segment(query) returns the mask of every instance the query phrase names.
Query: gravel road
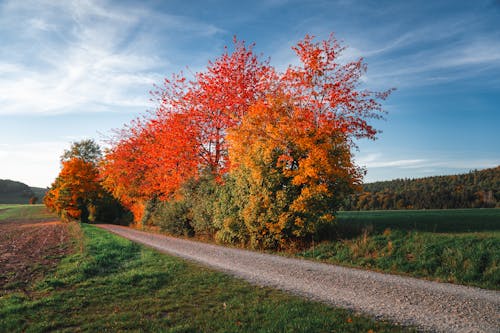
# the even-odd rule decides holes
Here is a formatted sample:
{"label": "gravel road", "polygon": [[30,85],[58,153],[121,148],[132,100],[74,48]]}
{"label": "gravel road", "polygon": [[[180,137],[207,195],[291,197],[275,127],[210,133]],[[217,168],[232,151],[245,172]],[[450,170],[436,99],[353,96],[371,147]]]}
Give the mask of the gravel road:
{"label": "gravel road", "polygon": [[379,318],[388,319],[404,325],[414,325],[425,331],[444,332],[500,332],[500,292],[469,287],[429,281],[331,265],[231,248],[174,238],[114,225],[97,225],[100,227],[139,243],[147,245],[163,252],[191,260],[249,281],[255,284],[273,287],[339,307],[347,308]]}

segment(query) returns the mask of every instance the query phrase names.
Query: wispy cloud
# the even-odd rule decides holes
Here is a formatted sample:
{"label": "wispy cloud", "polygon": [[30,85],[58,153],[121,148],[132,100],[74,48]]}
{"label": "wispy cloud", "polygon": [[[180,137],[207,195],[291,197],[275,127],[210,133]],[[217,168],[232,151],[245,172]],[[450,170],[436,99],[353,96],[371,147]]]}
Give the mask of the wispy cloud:
{"label": "wispy cloud", "polygon": [[407,88],[421,86],[428,86],[446,82],[451,82],[488,73],[493,68],[500,69],[500,42],[496,39],[485,38],[472,42],[463,42],[452,45],[446,49],[435,48],[431,50],[423,50],[412,54],[375,62],[374,70],[369,72],[365,80],[371,84],[381,85],[394,84],[401,88]]}
{"label": "wispy cloud", "polygon": [[113,6],[104,2],[85,1],[45,2],[12,0],[0,4],[0,36],[6,37],[0,56],[0,114],[86,112],[119,110],[125,108],[144,109],[150,107],[148,92],[154,83],[160,83],[170,65],[169,59],[158,55],[158,34],[150,33],[158,26],[171,33],[188,33],[199,37],[211,36],[222,31],[215,26],[187,17],[156,13],[149,9],[140,7],[128,8],[122,4]]}
{"label": "wispy cloud", "polygon": [[[342,2],[329,2],[323,10],[333,14],[326,18],[320,14],[315,17],[305,17],[297,25],[304,26],[318,37],[325,38],[335,27],[341,27],[336,36],[348,46],[341,57],[341,61],[349,61],[363,57],[368,64],[368,73],[361,79],[369,89],[384,90],[393,86],[399,89],[426,87],[472,78],[480,77],[498,85],[497,76],[492,74],[491,68],[496,72],[500,69],[500,30],[490,27],[491,23],[500,16],[479,10],[444,11],[438,2],[422,4],[415,10],[415,5],[407,2],[383,2],[379,5],[369,1],[361,2],[354,1],[342,10]],[[297,61],[292,51],[284,45],[293,45],[297,40],[276,40],[276,51],[273,52],[272,60],[281,70],[288,63]],[[432,19],[432,13],[440,10],[439,19]],[[367,21],[355,18],[367,16]],[[296,39],[303,38],[299,34]],[[412,10],[418,13],[412,15]],[[430,17],[421,18],[426,15]]]}
{"label": "wispy cloud", "polygon": [[368,168],[383,168],[387,167],[406,168],[417,168],[421,166],[428,161],[425,159],[399,159],[395,160],[385,159],[382,154],[378,153],[374,153],[359,157],[356,161],[359,165],[364,166]]}
{"label": "wispy cloud", "polygon": [[[500,165],[500,158],[482,158],[476,159],[472,158],[466,159],[458,154],[439,157],[433,156],[432,154],[421,156],[421,158],[409,158],[405,159],[393,158],[380,153],[369,153],[358,156],[355,160],[358,165],[366,168],[368,172],[366,181],[371,181],[386,180],[396,178],[411,178],[422,177],[430,175],[463,173],[471,170],[478,169],[491,168]],[[387,169],[391,170],[390,174],[387,173]]]}
{"label": "wispy cloud", "polygon": [[371,162],[366,165],[370,168],[383,168],[387,167],[408,168],[418,168],[422,166],[422,164],[427,160],[421,159],[404,159],[400,160],[393,160],[387,161]]}
{"label": "wispy cloud", "polygon": [[[495,75],[488,75],[493,67],[497,72],[500,67],[500,29],[492,23],[499,19],[499,13],[489,10],[480,4],[462,11],[442,11],[439,2],[420,5],[414,20],[409,10],[415,5],[405,2],[382,6],[386,11],[379,14],[379,19],[389,23],[372,26],[369,35],[354,28],[348,32],[346,37],[351,46],[346,53],[348,58],[366,57],[369,65],[369,71],[364,79],[365,83],[372,87],[396,86],[400,88],[408,88],[428,86],[461,80],[467,78],[480,76],[491,81],[495,81]],[[430,19],[435,11],[440,11],[439,20]],[[423,20],[421,15],[431,15],[428,19]],[[357,4],[368,8],[369,4]]]}

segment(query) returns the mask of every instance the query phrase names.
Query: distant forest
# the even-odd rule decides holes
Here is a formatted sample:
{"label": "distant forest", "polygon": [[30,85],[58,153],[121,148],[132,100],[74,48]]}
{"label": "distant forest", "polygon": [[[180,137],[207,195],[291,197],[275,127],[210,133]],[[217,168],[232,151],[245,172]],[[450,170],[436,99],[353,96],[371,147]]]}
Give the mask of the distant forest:
{"label": "distant forest", "polygon": [[343,205],[343,210],[375,210],[380,209],[384,210],[403,209],[440,209],[463,208],[500,208],[500,166],[479,171],[475,170],[465,174],[429,177],[417,179],[398,179],[390,181],[384,181],[364,184],[360,193],[350,196]]}

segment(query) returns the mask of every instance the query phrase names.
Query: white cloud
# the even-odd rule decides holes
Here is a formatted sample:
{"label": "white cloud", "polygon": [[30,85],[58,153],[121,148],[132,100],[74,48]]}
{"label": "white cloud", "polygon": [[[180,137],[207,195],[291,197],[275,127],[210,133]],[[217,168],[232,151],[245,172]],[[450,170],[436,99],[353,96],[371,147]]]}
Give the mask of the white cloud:
{"label": "white cloud", "polygon": [[56,26],[52,24],[48,23],[44,20],[37,18],[33,18],[35,19],[30,19],[28,22],[34,29],[46,31],[52,31],[56,29]]}
{"label": "white cloud", "polygon": [[[352,46],[346,50],[347,58],[352,59],[364,56],[368,60],[369,70],[363,81],[371,87],[379,89],[394,86],[401,88],[410,88],[434,85],[487,75],[488,70],[500,68],[500,31],[488,27],[488,19],[484,18],[473,12],[463,12],[458,14],[441,15],[439,20],[422,20],[409,24],[397,20],[392,24],[383,24],[374,27],[368,35],[355,30],[346,38]],[[494,75],[490,75],[488,80],[495,81]],[[401,6],[406,6],[403,2]]]}
{"label": "white cloud", "polygon": [[473,158],[465,159],[459,154],[437,157],[431,151],[429,154],[421,156],[418,158],[398,158],[394,159],[381,153],[372,153],[362,154],[355,159],[356,164],[367,168],[367,176],[365,180],[367,182],[386,180],[398,178],[414,178],[438,175],[455,174],[467,172],[471,170],[490,168],[500,165],[500,159],[496,158],[484,159],[485,158],[475,159]]}
{"label": "white cloud", "polygon": [[[187,17],[156,13],[141,7],[127,8],[121,4],[111,6],[105,2],[89,1],[38,2],[33,1],[7,1],[0,5],[0,24],[0,36],[19,32],[22,37],[6,43],[3,48],[9,48],[9,52],[0,52],[0,114],[17,114],[115,111],[121,108],[135,108],[142,111],[151,107],[149,92],[155,83],[161,83],[162,78],[168,74],[163,71],[171,65],[169,61],[156,55],[159,46],[152,30],[159,26],[172,32],[182,32],[198,36],[211,36],[222,31],[216,27]],[[30,23],[22,26],[18,23],[25,20]]]}
{"label": "white cloud", "polygon": [[500,159],[490,158],[492,159],[482,159],[460,160],[455,159],[445,160],[436,160],[432,162],[427,164],[428,167],[440,168],[459,169],[465,169],[469,170],[478,169],[491,168],[500,165]]}
{"label": "white cloud", "polygon": [[391,160],[383,159],[382,154],[377,153],[373,153],[365,156],[362,156],[356,159],[357,164],[364,166],[368,168],[383,168],[387,167],[402,168],[410,168],[419,167],[428,160],[422,159],[403,159]]}

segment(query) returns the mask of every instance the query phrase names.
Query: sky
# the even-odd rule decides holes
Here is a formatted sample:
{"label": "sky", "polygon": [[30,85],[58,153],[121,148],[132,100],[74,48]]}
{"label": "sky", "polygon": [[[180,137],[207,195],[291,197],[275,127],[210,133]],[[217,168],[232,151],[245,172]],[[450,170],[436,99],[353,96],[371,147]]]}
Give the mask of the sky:
{"label": "sky", "polygon": [[386,119],[372,122],[381,132],[376,140],[360,140],[354,157],[357,164],[367,168],[366,182],[459,173],[500,165],[500,0],[400,1],[313,0],[195,1],[147,1],[89,1],[0,0],[0,179],[12,179],[39,187],[49,187],[60,170],[59,157],[71,142],[91,138],[103,143],[110,136],[112,129],[120,128],[138,115],[155,108],[149,92],[165,78],[181,71],[188,75],[204,70],[209,60],[222,54],[226,45],[231,45],[233,36],[256,44],[255,51],[270,59],[272,65],[281,70],[298,62],[291,48],[308,33],[324,40],[331,32],[348,47],[341,58],[346,60],[363,57],[369,68],[362,79],[363,88],[380,91],[397,88],[383,104],[388,113]]}

